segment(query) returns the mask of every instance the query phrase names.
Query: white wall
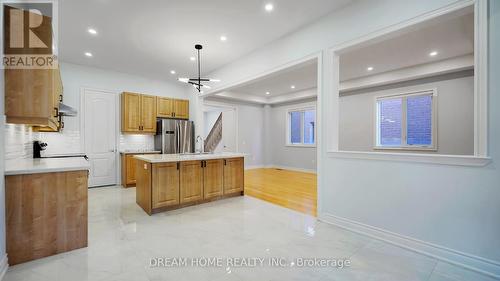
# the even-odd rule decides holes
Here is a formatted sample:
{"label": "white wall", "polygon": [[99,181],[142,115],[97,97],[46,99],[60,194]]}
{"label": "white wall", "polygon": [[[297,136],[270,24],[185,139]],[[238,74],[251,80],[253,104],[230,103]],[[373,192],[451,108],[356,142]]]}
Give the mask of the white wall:
{"label": "white wall", "polygon": [[327,152],[329,139],[325,133],[333,122],[331,108],[334,84],[331,78],[335,76],[332,55],[329,51],[331,47],[456,2],[455,0],[416,0],[412,1],[381,0],[377,1],[359,1],[240,59],[209,75],[222,79],[224,85],[236,84],[250,77],[261,74],[317,52],[322,52],[320,95],[321,113],[318,120],[320,128],[319,183],[319,216],[329,214],[458,251],[500,262],[500,203],[500,172],[496,163],[500,158],[500,79],[494,79],[500,75],[500,1],[490,1],[490,43],[489,60],[490,64],[489,123],[489,148],[493,163],[483,168],[396,162],[330,158]]}
{"label": "white wall", "polygon": [[[269,133],[266,137],[264,146],[269,146],[270,157],[265,164],[272,166],[294,168],[296,169],[310,171],[316,171],[316,163],[317,151],[315,147],[286,146],[287,122],[287,113],[288,109],[316,106],[316,101],[309,101],[307,102],[298,102],[281,105],[272,106],[270,110],[270,116],[264,120]],[[240,130],[245,130],[245,128],[241,128]]]}
{"label": "white wall", "polygon": [[0,280],[3,276],[7,268],[6,244],[5,213],[5,185],[4,181],[5,159],[4,154],[5,156],[4,136],[5,138],[4,129],[5,125],[4,104],[4,72],[3,68],[0,72]]}
{"label": "white wall", "polygon": [[[474,81],[473,72],[465,72],[440,76],[438,82],[433,79],[425,79],[417,81],[416,85],[406,86],[410,83],[400,83],[396,85],[366,89],[361,93],[347,94],[340,96],[339,129],[339,149],[347,151],[374,151],[375,117],[375,97],[433,89],[437,91],[437,151],[433,152],[427,151],[422,153],[453,154],[458,155],[473,155],[474,151]],[[413,150],[412,153],[421,153],[423,152]],[[409,152],[407,151],[390,151],[394,152]]]}
{"label": "white wall", "polygon": [[[264,165],[264,158],[263,154],[264,150],[263,144],[264,136],[264,121],[263,114],[264,110],[262,106],[256,105],[238,104],[238,144],[239,152],[248,153],[249,157],[245,158],[245,167],[256,166]],[[249,129],[242,129],[247,128]]]}
{"label": "white wall", "polygon": [[[118,94],[124,91],[135,92],[160,96],[166,96],[186,99],[190,99],[190,114],[193,119],[196,113],[191,100],[194,96],[188,96],[185,89],[185,85],[174,82],[153,80],[129,74],[72,64],[63,62],[61,65],[61,73],[64,90],[64,103],[73,107],[80,111],[80,97],[82,88],[90,88],[110,91]],[[49,144],[46,151],[47,154],[73,153],[84,152],[80,127],[80,113],[75,117],[64,117],[65,127],[62,133],[43,133],[39,136]],[[148,146],[152,146],[153,142],[153,137],[149,136],[121,136],[119,149],[132,149],[142,144]]]}

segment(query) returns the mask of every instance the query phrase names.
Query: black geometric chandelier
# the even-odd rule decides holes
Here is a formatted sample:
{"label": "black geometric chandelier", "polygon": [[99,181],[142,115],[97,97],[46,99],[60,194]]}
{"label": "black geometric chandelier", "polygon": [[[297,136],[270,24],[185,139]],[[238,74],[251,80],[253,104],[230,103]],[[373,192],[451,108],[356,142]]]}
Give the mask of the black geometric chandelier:
{"label": "black geometric chandelier", "polygon": [[211,87],[201,83],[204,82],[217,82],[221,81],[217,79],[201,78],[201,67],[200,50],[202,49],[202,45],[196,43],[195,48],[197,51],[198,59],[197,57],[198,65],[198,77],[196,78],[178,78],[178,81],[185,83],[189,83],[189,84],[193,85],[193,87],[197,89],[199,93],[203,93],[202,88],[210,89]]}

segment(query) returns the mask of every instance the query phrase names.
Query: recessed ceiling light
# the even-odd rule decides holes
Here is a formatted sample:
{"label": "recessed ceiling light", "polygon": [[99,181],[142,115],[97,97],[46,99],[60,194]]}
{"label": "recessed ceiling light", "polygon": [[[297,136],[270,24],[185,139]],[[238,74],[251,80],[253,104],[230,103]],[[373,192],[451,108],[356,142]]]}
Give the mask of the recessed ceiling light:
{"label": "recessed ceiling light", "polygon": [[195,61],[197,59],[194,57],[190,57],[191,62],[192,61]]}
{"label": "recessed ceiling light", "polygon": [[220,35],[220,40],[224,42],[225,41],[227,41],[227,37],[223,35],[221,37]]}
{"label": "recessed ceiling light", "polygon": [[176,71],[175,70],[171,70],[170,73],[172,74],[176,74]]}
{"label": "recessed ceiling light", "polygon": [[270,95],[270,92],[266,92],[265,94],[268,95]]}
{"label": "recessed ceiling light", "polygon": [[438,55],[438,52],[437,51],[433,51],[429,53],[429,56],[433,57],[434,56]]}
{"label": "recessed ceiling light", "polygon": [[93,28],[88,28],[88,32],[93,35],[97,35],[97,30]]}
{"label": "recessed ceiling light", "polygon": [[93,56],[93,54],[89,52],[85,52],[84,54],[86,55],[84,56],[91,57]]}
{"label": "recessed ceiling light", "polygon": [[290,87],[291,89],[295,89],[295,85],[291,85]]}
{"label": "recessed ceiling light", "polygon": [[275,6],[271,3],[269,3],[264,6],[266,7],[264,7],[267,12],[269,12],[273,11],[274,7]]}
{"label": "recessed ceiling light", "polygon": [[371,71],[375,68],[373,67],[371,67],[371,66],[367,68],[367,71]]}

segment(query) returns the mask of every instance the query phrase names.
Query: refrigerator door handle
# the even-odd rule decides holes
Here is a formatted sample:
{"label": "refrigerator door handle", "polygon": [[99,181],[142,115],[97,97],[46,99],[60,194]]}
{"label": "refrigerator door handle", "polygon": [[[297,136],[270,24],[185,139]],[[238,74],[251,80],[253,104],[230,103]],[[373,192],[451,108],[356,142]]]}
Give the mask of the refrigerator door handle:
{"label": "refrigerator door handle", "polygon": [[175,122],[175,142],[174,153],[180,153],[180,146],[181,138],[180,140],[181,131],[180,124],[177,122]]}

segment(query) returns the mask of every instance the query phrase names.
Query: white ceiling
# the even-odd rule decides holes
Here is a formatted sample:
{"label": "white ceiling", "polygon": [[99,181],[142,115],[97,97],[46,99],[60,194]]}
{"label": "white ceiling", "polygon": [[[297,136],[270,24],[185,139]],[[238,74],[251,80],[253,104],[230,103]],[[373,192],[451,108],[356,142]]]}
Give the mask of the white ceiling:
{"label": "white ceiling", "polygon": [[[340,77],[341,81],[377,74],[406,67],[429,63],[463,55],[474,53],[474,22],[473,9],[467,8],[440,18],[431,22],[424,23],[420,26],[405,33],[389,39],[342,54],[340,58]],[[432,57],[428,54],[434,50],[438,52],[437,56]],[[366,71],[369,66],[375,67],[372,71]]]}
{"label": "white ceiling", "polygon": [[[262,78],[254,80],[241,86],[230,89],[231,92],[262,97],[273,97],[302,91],[307,89],[316,88],[317,86],[317,60],[314,59],[271,74]],[[293,90],[291,87],[292,85],[296,87]],[[265,93],[267,92],[271,93],[268,95]]]}
{"label": "white ceiling", "polygon": [[[59,54],[62,61],[103,68],[155,78],[176,80],[179,76],[193,76],[196,72],[196,63],[188,59],[195,55],[194,44],[201,43],[204,47],[202,54],[202,72],[207,73],[224,65],[325,15],[356,0],[270,0],[274,5],[274,10],[270,14],[263,9],[267,1],[259,0],[180,0],[176,1],[154,0],[143,1],[131,0],[59,0]],[[90,26],[98,31],[97,37],[90,35],[87,30]],[[219,39],[221,35],[227,36],[228,40],[222,43]],[[91,52],[94,57],[88,58],[84,56],[84,52]],[[177,71],[176,75],[169,74],[172,69]]]}

